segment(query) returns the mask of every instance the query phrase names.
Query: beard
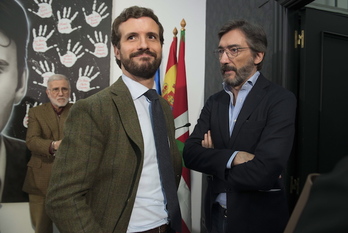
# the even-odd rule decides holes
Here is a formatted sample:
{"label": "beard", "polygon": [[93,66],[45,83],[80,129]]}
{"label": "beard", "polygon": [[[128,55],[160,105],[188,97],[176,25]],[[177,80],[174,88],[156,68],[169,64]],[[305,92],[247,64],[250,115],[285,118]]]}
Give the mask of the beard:
{"label": "beard", "polygon": [[[49,98],[52,104],[57,107],[60,108],[64,107],[68,104],[69,100],[69,98],[62,97],[56,98],[57,99],[50,97],[52,98]],[[59,102],[58,100],[59,98]]]}
{"label": "beard", "polygon": [[[237,68],[233,66],[229,66],[228,64],[225,64],[221,66],[221,70],[223,77],[223,82],[227,85],[233,87],[237,87],[242,85],[251,75],[251,74],[255,68],[255,65],[253,59],[251,58],[247,63],[246,65],[238,69]],[[231,74],[225,74],[225,71],[233,71],[235,72],[235,76],[234,78],[230,78]]]}
{"label": "beard", "polygon": [[[157,54],[152,52],[148,50],[142,50],[137,52],[130,54],[129,59],[121,57],[121,62],[126,70],[130,73],[134,75],[145,79],[149,79],[153,78],[157,70],[161,63],[161,58],[163,57],[157,57]],[[140,65],[131,58],[138,56],[143,54],[146,54],[151,56],[155,58],[154,59],[151,63],[151,57],[144,57],[140,59],[143,61]]]}

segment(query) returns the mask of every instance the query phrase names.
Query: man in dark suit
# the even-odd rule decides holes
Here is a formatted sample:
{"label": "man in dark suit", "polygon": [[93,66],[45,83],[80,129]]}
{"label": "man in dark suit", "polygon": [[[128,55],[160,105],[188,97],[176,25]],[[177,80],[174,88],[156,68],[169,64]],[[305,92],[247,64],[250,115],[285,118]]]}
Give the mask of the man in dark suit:
{"label": "man in dark suit", "polygon": [[48,78],[46,93],[50,102],[34,107],[29,109],[28,118],[28,128],[26,138],[26,144],[32,154],[27,166],[28,168],[23,187],[23,190],[29,194],[29,204],[31,221],[35,229],[35,233],[53,233],[53,225],[51,220],[47,215],[45,209],[45,198],[51,173],[52,166],[54,162],[55,154],[59,147],[63,136],[63,128],[70,109],[72,105],[69,101],[71,90],[69,79],[65,76],[60,74],[55,74]]}
{"label": "man in dark suit", "polygon": [[344,233],[348,232],[348,155],[338,162],[333,171],[329,173],[322,174],[316,178],[312,185],[308,200],[299,219],[294,232],[297,233],[325,233],[327,232]]}
{"label": "man in dark suit", "polygon": [[269,81],[260,73],[267,46],[267,39],[263,29],[258,26],[242,20],[227,22],[221,29],[219,33],[220,42],[218,48],[215,52],[220,62],[223,79],[224,90],[209,97],[205,104],[194,130],[186,142],[184,150],[184,157],[185,165],[189,168],[209,175],[208,180],[208,186],[205,199],[205,223],[209,232],[220,233],[236,232],[241,233],[282,233],[288,219],[288,212],[282,173],[286,167],[287,161],[292,149],[294,133],[296,99],[292,93]]}
{"label": "man in dark suit", "polygon": [[[0,101],[0,191],[0,202],[24,202],[28,201],[28,195],[22,191],[22,187],[26,171],[26,164],[30,155],[28,152],[24,141],[9,137],[4,134],[7,125],[11,118],[14,105],[19,104],[26,92],[27,84],[27,70],[26,61],[27,55],[28,25],[25,11],[17,1],[13,0],[1,0],[0,5]],[[14,24],[18,26],[13,27]]]}
{"label": "man in dark suit", "polygon": [[[169,218],[167,209],[170,213],[171,206],[166,205],[168,196],[163,193],[161,180],[163,175],[159,170],[156,147],[152,125],[158,122],[151,122],[150,107],[152,103],[144,94],[154,87],[154,76],[162,60],[163,28],[157,17],[151,9],[134,6],[126,9],[114,20],[112,28],[112,42],[117,63],[120,67],[123,74],[114,84],[90,97],[76,102],[72,108],[66,122],[65,135],[56,157],[48,190],[46,207],[49,214],[57,226],[61,233],[74,232],[97,233],[106,232],[111,233],[140,232],[173,232],[173,229],[180,229],[181,219],[177,225]],[[170,160],[172,164],[167,169],[172,171],[171,180],[174,184],[174,197],[180,180],[182,163],[180,154],[175,142],[174,127],[174,120],[168,103],[161,96],[159,100],[164,113],[167,136],[169,146],[166,160]]]}

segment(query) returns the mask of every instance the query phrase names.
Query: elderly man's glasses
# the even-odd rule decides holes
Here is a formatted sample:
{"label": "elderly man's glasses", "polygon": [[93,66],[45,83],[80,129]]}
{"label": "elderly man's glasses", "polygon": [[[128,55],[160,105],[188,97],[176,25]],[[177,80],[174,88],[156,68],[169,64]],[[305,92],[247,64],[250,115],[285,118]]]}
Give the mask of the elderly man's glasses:
{"label": "elderly man's glasses", "polygon": [[238,56],[241,50],[249,48],[250,47],[242,47],[232,46],[228,46],[224,48],[219,48],[215,50],[214,49],[214,53],[219,60],[221,60],[222,57],[225,52],[226,52],[226,54],[229,59],[233,59],[233,58]]}
{"label": "elderly man's glasses", "polygon": [[69,91],[69,89],[64,87],[62,88],[55,88],[49,89],[53,94],[57,94],[61,91],[63,94],[67,94]]}

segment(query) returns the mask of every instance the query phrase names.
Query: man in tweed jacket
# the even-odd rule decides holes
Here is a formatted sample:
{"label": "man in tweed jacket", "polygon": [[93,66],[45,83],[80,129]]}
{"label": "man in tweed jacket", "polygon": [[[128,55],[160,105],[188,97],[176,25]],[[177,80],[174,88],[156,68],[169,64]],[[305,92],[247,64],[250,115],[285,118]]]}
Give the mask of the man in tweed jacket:
{"label": "man in tweed jacket", "polygon": [[[86,233],[161,232],[172,232],[173,226],[168,218],[158,167],[150,114],[149,110],[150,102],[143,94],[154,87],[154,75],[160,64],[162,56],[163,34],[163,28],[158,19],[150,9],[138,7],[131,7],[126,9],[113,22],[112,41],[117,62],[123,72],[122,76],[111,86],[86,99],[80,100],[74,105],[66,122],[65,135],[55,161],[48,191],[46,207],[49,214],[57,226],[61,233],[73,233],[82,232]],[[175,142],[173,117],[168,103],[160,96],[160,101],[165,117],[170,153],[170,157],[177,187],[181,176],[181,157]]]}
{"label": "man in tweed jacket", "polygon": [[70,91],[70,84],[67,77],[59,74],[55,74],[48,79],[46,92],[50,102],[31,108],[28,114],[29,118],[28,123],[28,128],[26,138],[26,143],[28,148],[32,154],[30,161],[28,163],[28,168],[23,187],[23,190],[29,194],[29,203],[31,219],[33,225],[36,233],[48,233],[53,232],[53,227],[51,219],[47,215],[45,211],[45,198],[51,173],[52,166],[55,158],[55,154],[63,137],[63,127],[69,111],[72,105],[69,101]]}

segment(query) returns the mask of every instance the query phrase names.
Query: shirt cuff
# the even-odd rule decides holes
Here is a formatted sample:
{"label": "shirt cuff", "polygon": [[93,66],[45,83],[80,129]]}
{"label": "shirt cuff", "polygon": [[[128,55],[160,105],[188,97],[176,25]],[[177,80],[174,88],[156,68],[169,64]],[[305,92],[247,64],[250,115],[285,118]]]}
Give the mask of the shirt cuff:
{"label": "shirt cuff", "polygon": [[53,144],[56,142],[54,141],[53,141],[50,143],[49,152],[51,155],[54,155],[56,151],[54,149]]}
{"label": "shirt cuff", "polygon": [[232,163],[236,155],[239,151],[235,151],[230,158],[227,163],[226,167],[229,169],[232,167]]}

